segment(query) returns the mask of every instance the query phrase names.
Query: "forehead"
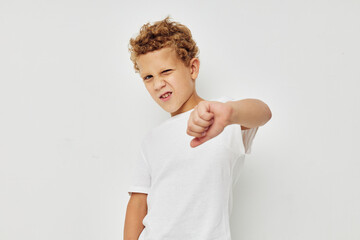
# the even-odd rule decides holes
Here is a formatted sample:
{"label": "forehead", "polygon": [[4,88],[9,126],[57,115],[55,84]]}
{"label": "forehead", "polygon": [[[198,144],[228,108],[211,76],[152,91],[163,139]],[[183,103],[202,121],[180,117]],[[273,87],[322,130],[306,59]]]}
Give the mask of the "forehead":
{"label": "forehead", "polygon": [[173,48],[169,47],[168,47],[150,52],[147,53],[139,56],[137,60],[137,63],[139,67],[140,73],[144,73],[148,71],[157,71],[158,69],[165,68],[171,66],[175,66],[182,62],[181,61],[178,57],[176,52]]}

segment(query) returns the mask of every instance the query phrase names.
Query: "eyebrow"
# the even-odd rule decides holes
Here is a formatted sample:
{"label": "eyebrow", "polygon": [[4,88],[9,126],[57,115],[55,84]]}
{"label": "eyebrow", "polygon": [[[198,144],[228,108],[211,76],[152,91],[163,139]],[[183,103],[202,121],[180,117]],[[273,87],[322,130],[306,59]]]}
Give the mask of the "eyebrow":
{"label": "eyebrow", "polygon": [[[160,71],[159,73],[161,73],[171,70],[175,69],[171,67],[167,67],[169,68],[165,68],[165,69]],[[148,73],[143,75],[146,77],[152,74]]]}

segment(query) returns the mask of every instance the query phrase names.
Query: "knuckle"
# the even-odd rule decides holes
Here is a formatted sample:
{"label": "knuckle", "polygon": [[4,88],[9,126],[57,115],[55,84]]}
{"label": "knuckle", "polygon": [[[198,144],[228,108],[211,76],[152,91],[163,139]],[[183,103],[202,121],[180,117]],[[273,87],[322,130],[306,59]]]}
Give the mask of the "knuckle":
{"label": "knuckle", "polygon": [[187,132],[187,134],[191,136],[195,136],[196,134],[192,131],[188,129]]}
{"label": "knuckle", "polygon": [[207,115],[207,112],[202,112],[198,115],[202,118],[205,119]]}
{"label": "knuckle", "polygon": [[198,117],[195,117],[194,119],[194,123],[199,124],[200,120]]}

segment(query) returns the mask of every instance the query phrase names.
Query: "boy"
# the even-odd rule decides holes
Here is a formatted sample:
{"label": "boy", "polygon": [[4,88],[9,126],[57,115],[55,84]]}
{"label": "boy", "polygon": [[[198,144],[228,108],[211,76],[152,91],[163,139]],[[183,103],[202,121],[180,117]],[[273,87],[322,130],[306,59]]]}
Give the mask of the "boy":
{"label": "boy", "polygon": [[130,51],[135,70],[139,73],[147,90],[156,103],[172,115],[171,117],[149,131],[142,141],[138,157],[135,161],[131,186],[127,189],[130,196],[127,208],[124,227],[124,240],[231,240],[229,222],[232,206],[232,187],[236,182],[246,154],[250,154],[252,141],[259,127],[271,119],[271,111],[265,103],[256,99],[247,99],[236,101],[228,97],[222,97],[207,101],[198,95],[195,88],[195,81],[199,72],[198,49],[189,29],[179,23],[169,21],[169,16],[163,20],[156,22],[152,25],[144,24],[136,38],[130,40]]}

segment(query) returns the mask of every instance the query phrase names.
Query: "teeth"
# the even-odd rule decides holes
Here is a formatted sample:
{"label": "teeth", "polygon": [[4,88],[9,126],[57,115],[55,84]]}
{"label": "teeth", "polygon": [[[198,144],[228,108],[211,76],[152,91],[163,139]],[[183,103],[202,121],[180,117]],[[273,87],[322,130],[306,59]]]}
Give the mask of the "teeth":
{"label": "teeth", "polygon": [[171,93],[167,93],[167,94],[162,95],[162,98],[164,98],[168,97]]}

